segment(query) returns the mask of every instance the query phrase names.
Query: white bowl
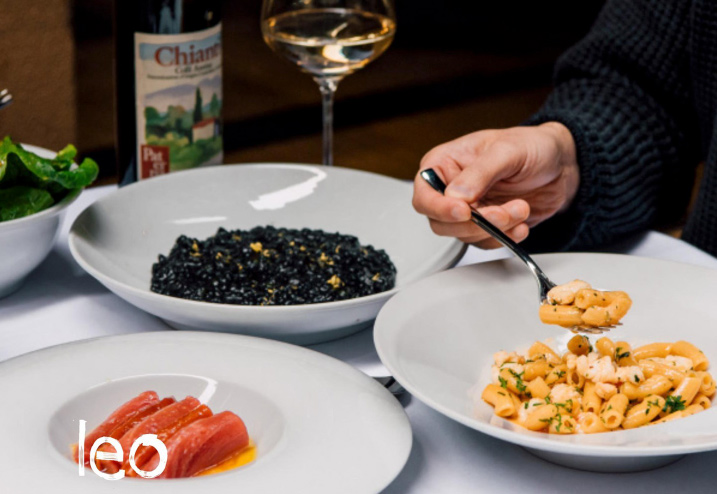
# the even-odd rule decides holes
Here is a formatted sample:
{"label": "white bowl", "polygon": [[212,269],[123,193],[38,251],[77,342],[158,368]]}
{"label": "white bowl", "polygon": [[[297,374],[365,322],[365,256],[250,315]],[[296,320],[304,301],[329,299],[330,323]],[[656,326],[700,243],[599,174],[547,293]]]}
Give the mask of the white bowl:
{"label": "white bowl", "polygon": [[[62,213],[79,195],[79,190],[70,193],[59,202],[49,208],[32,215],[0,223],[0,298],[7,296],[19,289],[26,277],[46,258],[53,246],[59,227]],[[26,150],[47,158],[52,158],[57,154],[44,148],[28,145],[22,145]]]}
{"label": "white bowl", "polygon": [[[374,174],[347,169],[285,164],[255,164],[204,168],[164,176],[134,184],[96,202],[82,213],[73,225],[69,237],[71,251],[81,266],[116,294],[140,308],[161,318],[174,328],[243,333],[305,344],[315,343],[347,335],[369,325],[382,305],[400,288],[428,275],[453,265],[465,249],[457,240],[434,236],[425,218],[412,211],[411,202],[412,187],[409,183]],[[150,291],[151,269],[159,254],[167,254],[180,234],[202,239],[214,235],[219,227],[249,229],[260,224],[291,228],[311,228],[354,235],[362,242],[386,251],[397,268],[396,289],[352,300],[292,306],[244,306],[199,302],[161,295]]]}
{"label": "white bowl", "polygon": [[[379,492],[397,476],[408,458],[412,443],[411,427],[399,402],[373,379],[340,361],[308,349],[264,339],[234,335],[188,332],[152,332],[80,341],[34,352],[0,363],[0,390],[4,396],[13,396],[19,405],[2,409],[0,431],[4,447],[0,449],[0,475],[3,493],[36,493],[43,492],[85,494],[102,492],[163,493],[254,493],[369,494]],[[108,483],[87,469],[82,478],[71,458],[69,445],[78,441],[79,420],[86,420],[88,432],[122,403],[146,390],[181,399],[191,394],[216,412],[231,410],[245,421],[250,437],[256,445],[256,460],[242,467],[206,477],[147,481],[127,478]]]}
{"label": "white bowl", "polygon": [[[480,401],[475,409],[468,392],[476,383],[480,389],[489,383],[493,352],[526,349],[533,341],[551,339],[554,348],[564,352],[572,333],[559,327],[543,325],[538,319],[537,285],[528,270],[516,258],[460,268],[441,273],[408,287],[387,303],[377,318],[374,333],[379,356],[397,380],[417,398],[441,413],[467,426],[500,439],[520,445],[548,461],[580,469],[596,471],[634,471],[655,468],[676,460],[685,454],[717,449],[717,409],[712,408],[692,416],[663,424],[629,430],[597,434],[561,436],[528,431],[494,415],[492,407]],[[635,345],[653,342],[687,340],[698,346],[713,363],[717,361],[717,315],[714,309],[714,298],[717,293],[717,271],[684,264],[636,257],[604,254],[551,254],[535,256],[536,261],[555,282],[565,282],[578,277],[597,286],[628,291],[633,300],[633,306],[620,327],[607,334],[614,341],[623,340]]]}

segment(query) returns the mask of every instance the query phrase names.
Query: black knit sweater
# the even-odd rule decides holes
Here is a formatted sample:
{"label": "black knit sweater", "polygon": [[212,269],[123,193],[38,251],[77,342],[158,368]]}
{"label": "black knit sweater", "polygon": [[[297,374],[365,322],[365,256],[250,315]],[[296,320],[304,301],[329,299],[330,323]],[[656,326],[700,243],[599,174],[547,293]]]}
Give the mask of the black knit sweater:
{"label": "black knit sweater", "polygon": [[706,0],[610,0],[605,6],[589,34],[558,60],[555,75],[555,89],[539,112],[530,119],[531,125],[553,120],[564,123],[571,131],[576,142],[581,178],[578,194],[570,210],[535,228],[526,244],[533,250],[593,249],[654,225],[657,221],[674,220],[684,214],[691,193],[696,163],[705,160],[705,170],[694,207],[683,233],[683,239],[717,256],[717,129],[713,126],[717,115],[717,3]]}

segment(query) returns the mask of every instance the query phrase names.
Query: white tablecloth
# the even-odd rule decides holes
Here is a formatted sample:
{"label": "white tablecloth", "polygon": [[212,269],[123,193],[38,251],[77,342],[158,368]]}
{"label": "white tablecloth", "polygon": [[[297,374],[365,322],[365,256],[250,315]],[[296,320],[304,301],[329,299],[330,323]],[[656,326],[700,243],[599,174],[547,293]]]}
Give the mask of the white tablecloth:
{"label": "white tablecloth", "polygon": [[[630,474],[600,474],[577,471],[543,462],[521,448],[476,432],[440,415],[413,398],[405,407],[414,431],[413,451],[404,470],[385,492],[390,493],[432,494],[485,493],[577,492],[586,493],[627,492],[633,494],[663,492],[717,492],[717,482],[712,477],[712,469],[717,463],[717,452],[691,455],[674,464],[656,471]],[[85,191],[67,213],[57,244],[46,261],[34,272],[21,290],[0,302],[0,361],[42,348],[85,338],[148,331],[170,330],[163,322],[133,307],[111,293],[82,270],[73,260],[67,246],[67,230],[82,209],[98,198],[112,191],[115,187],[101,187]],[[651,232],[614,247],[611,251],[649,257],[676,260],[717,269],[717,259],[683,242],[655,232]],[[386,373],[378,358],[373,345],[371,329],[347,338],[312,347],[342,360],[374,376]],[[470,247],[460,264],[467,264],[508,257],[504,249],[487,252]]]}

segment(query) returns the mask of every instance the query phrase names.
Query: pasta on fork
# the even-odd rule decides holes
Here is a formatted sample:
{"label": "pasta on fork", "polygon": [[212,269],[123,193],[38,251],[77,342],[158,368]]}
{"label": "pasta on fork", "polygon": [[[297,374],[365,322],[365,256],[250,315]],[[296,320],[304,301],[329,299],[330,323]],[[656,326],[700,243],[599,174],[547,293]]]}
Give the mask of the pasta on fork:
{"label": "pasta on fork", "polygon": [[556,286],[547,293],[547,302],[542,304],[539,309],[539,315],[542,322],[546,324],[554,324],[569,328],[576,327],[602,327],[615,325],[625,316],[632,304],[630,297],[623,291],[602,291],[594,289],[586,282],[579,279],[568,283]]}
{"label": "pasta on fork", "polygon": [[585,335],[576,335],[568,342],[567,351],[561,356],[544,343],[536,342],[524,353],[500,351],[494,355],[494,364],[491,369],[492,382],[485,387],[479,398],[494,407],[495,414],[530,430],[556,434],[595,433],[629,429],[674,420],[700,412],[710,407],[715,394],[715,380],[708,371],[709,361],[699,349],[687,341],[648,344],[634,349],[625,341],[615,342],[606,337],[598,338],[594,347]]}

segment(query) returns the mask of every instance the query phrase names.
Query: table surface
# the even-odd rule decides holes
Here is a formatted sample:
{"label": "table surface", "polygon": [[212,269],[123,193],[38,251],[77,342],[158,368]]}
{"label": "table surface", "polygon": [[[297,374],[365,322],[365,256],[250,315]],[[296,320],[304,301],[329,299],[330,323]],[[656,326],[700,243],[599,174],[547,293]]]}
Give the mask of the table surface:
{"label": "table surface", "polygon": [[[574,492],[577,485],[582,493],[603,493],[610,489],[620,492],[643,493],[682,491],[711,492],[715,483],[710,470],[717,461],[717,452],[689,455],[676,463],[654,471],[628,474],[604,474],[584,472],[553,465],[535,457],[518,446],[498,440],[463,426],[439,414],[415,399],[409,399],[404,406],[413,428],[414,444],[407,464],[399,476],[384,492],[417,494],[502,492]],[[0,362],[34,350],[81,339],[146,331],[162,331],[171,330],[162,321],[135,308],[110,292],[87,274],[74,262],[67,246],[67,233],[74,218],[90,203],[114,190],[113,185],[86,190],[67,212],[56,245],[45,262],[33,273],[21,290],[0,302]],[[613,252],[680,261],[717,269],[716,259],[684,242],[656,232],[650,232],[608,249]],[[372,375],[382,375],[387,372],[380,362],[373,346],[372,330],[368,329],[350,337],[311,347],[340,359]],[[508,257],[507,250],[483,251],[470,247],[459,265],[463,265]]]}

